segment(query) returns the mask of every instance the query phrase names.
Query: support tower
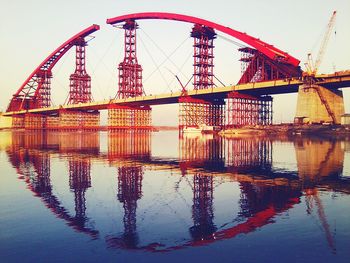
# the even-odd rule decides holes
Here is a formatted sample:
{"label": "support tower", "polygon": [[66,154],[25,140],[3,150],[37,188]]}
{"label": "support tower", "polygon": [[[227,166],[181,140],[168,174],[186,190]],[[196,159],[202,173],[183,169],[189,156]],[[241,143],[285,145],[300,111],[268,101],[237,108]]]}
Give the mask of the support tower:
{"label": "support tower", "polygon": [[142,80],[142,68],[140,64],[138,64],[136,52],[136,31],[138,27],[137,23],[133,20],[127,20],[123,26],[124,32],[124,60],[120,63],[118,67],[119,75],[119,82],[118,98],[126,98],[140,96],[144,93],[143,89]]}
{"label": "support tower", "polygon": [[92,101],[91,88],[91,77],[87,74],[86,69],[86,57],[85,52],[86,52],[85,48],[87,44],[84,38],[77,39],[75,44],[76,46],[76,68],[74,73],[70,77],[70,88],[68,104],[73,104],[90,102]]}
{"label": "support tower", "polygon": [[[119,75],[118,90],[117,97],[120,99],[124,99],[133,97],[142,96],[144,93],[142,82],[142,66],[138,62],[136,52],[136,31],[138,27],[137,23],[133,20],[127,20],[122,27],[124,30],[124,59],[118,66]],[[148,105],[140,106],[136,106],[128,107],[116,105],[110,105],[108,112],[108,125],[109,129],[151,129],[151,109]]]}
{"label": "support tower", "polygon": [[[214,86],[214,76],[213,72],[214,64],[214,39],[216,38],[216,34],[213,28],[205,26],[196,23],[192,29],[191,36],[194,40],[193,48],[194,46],[194,67],[193,80],[194,90],[207,89]],[[219,128],[223,126],[224,120],[223,121],[224,114],[223,110],[224,106],[224,100],[214,100],[206,101],[192,98],[188,96],[180,97],[179,114],[179,127],[181,130],[189,128],[200,128],[207,129],[204,127],[209,126],[215,128]]]}
{"label": "support tower", "polygon": [[213,42],[216,37],[215,31],[211,28],[203,25],[195,24],[191,32],[191,36],[194,40],[193,48],[194,47],[194,83],[194,90],[210,88],[214,85],[213,80],[214,75],[213,73],[214,63],[213,65],[214,53],[213,55],[214,46]]}

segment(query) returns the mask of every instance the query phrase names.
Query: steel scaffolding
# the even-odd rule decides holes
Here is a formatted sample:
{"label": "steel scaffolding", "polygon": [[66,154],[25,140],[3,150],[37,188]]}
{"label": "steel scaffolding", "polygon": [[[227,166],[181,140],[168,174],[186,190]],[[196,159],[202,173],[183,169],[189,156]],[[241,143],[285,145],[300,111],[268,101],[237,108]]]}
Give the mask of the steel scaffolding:
{"label": "steel scaffolding", "polygon": [[207,101],[193,98],[188,96],[184,96],[179,99],[179,127],[181,130],[187,128],[198,128],[202,126],[210,126],[217,127],[221,128],[224,123],[224,108],[225,104],[224,100],[219,100]]}
{"label": "steel scaffolding", "polygon": [[38,93],[36,105],[37,108],[45,108],[50,106],[51,104],[51,81],[52,75],[51,71],[47,70],[39,70],[41,71],[37,73],[38,80],[37,78],[38,83],[38,87],[36,91]]}
{"label": "steel scaffolding", "polygon": [[143,89],[142,80],[142,68],[140,64],[138,64],[136,52],[136,31],[138,27],[137,23],[133,20],[127,20],[123,26],[124,32],[124,60],[119,64],[118,69],[119,73],[118,92],[117,94],[118,98],[126,98],[140,96],[144,93]]}
{"label": "steel scaffolding", "polygon": [[[97,111],[88,112],[82,111],[78,111],[60,110],[59,112],[59,116],[58,127],[47,127],[48,129],[52,129],[75,130],[94,130],[99,128],[100,117],[100,113]],[[55,121],[51,124],[57,124],[57,121]]]}
{"label": "steel scaffolding", "polygon": [[90,102],[92,101],[91,88],[91,77],[87,74],[86,69],[86,52],[85,48],[87,44],[83,37],[75,40],[76,50],[76,68],[74,73],[70,77],[70,90],[69,95],[68,104],[73,104]]}
{"label": "steel scaffolding", "polygon": [[236,92],[231,92],[228,96],[227,102],[226,119],[226,128],[232,128],[253,125],[268,125],[272,124],[272,97],[268,96],[256,97],[249,95]]}
{"label": "steel scaffolding", "polygon": [[152,125],[151,114],[151,107],[147,106],[132,107],[115,105],[111,105],[108,110],[108,129],[128,129],[132,128],[135,129],[151,129]]}
{"label": "steel scaffolding", "polygon": [[213,42],[216,37],[216,34],[213,28],[212,28],[198,24],[195,24],[191,32],[191,36],[194,40],[193,48],[194,46],[194,74],[193,72],[194,80],[194,90],[203,89],[211,88],[214,84],[213,80],[214,74],[213,75],[214,61],[214,54],[213,52],[214,46]]}
{"label": "steel scaffolding", "polygon": [[24,116],[24,128],[27,129],[43,129],[45,121],[45,116],[44,116],[40,114],[26,113]]}

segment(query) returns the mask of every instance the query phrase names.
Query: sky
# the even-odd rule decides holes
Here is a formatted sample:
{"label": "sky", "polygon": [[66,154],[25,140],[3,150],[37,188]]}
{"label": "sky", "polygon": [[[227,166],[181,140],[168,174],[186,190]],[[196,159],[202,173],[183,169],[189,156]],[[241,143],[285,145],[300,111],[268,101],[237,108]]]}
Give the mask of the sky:
{"label": "sky", "polygon": [[[179,13],[198,17],[218,23],[249,34],[273,45],[299,59],[302,67],[309,52],[316,58],[328,22],[333,11],[337,9],[337,17],[335,29],[331,36],[319,73],[328,73],[350,69],[350,0],[264,0],[249,0],[243,1],[229,0],[179,0],[175,1],[155,0],[94,0],[62,0],[58,1],[36,0],[0,0],[0,110],[5,111],[12,96],[35,68],[56,48],[76,33],[93,24],[100,24],[101,30],[92,34],[95,38],[89,41],[87,49],[87,70],[92,79],[92,92],[95,101],[114,97],[117,91],[117,64],[123,60],[123,31],[106,24],[106,19],[130,13],[143,12],[164,12]],[[193,41],[190,37],[191,25],[186,23],[156,20],[139,21],[137,49],[138,61],[143,66],[143,83],[146,94],[157,94],[180,90],[180,86],[173,75],[177,74],[184,83],[188,81],[193,71],[192,45]],[[226,85],[235,84],[241,77],[238,46],[231,42],[236,40],[220,34],[215,42],[215,62],[214,74]],[[69,86],[69,75],[74,72],[74,48],[58,62],[53,71],[54,77],[52,81],[52,98],[54,105],[63,104],[68,96]],[[274,96],[274,121],[278,123],[292,121],[295,113],[297,94]],[[154,106],[152,119],[155,125],[177,125],[178,105]],[[346,112],[350,112],[350,90],[344,89],[344,99]]]}

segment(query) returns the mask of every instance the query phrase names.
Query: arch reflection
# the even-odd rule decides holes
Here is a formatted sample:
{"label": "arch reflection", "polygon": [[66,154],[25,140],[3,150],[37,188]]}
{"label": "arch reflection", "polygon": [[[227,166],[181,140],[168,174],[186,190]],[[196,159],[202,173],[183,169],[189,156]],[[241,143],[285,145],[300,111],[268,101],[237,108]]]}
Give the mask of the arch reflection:
{"label": "arch reflection", "polygon": [[[287,141],[295,148],[296,170],[285,170],[273,161],[274,154],[284,154],[274,152],[274,141],[270,139],[246,138],[225,139],[217,137],[181,137],[179,143],[180,148],[178,162],[170,163],[166,160],[152,157],[151,144],[151,133],[126,131],[107,134],[108,144],[108,152],[100,152],[99,133],[80,134],[40,133],[13,133],[11,147],[5,147],[10,161],[20,177],[25,180],[28,187],[57,217],[65,220],[67,224],[77,231],[89,234],[93,238],[101,237],[107,241],[107,246],[116,248],[148,250],[153,252],[174,250],[194,246],[200,246],[232,238],[240,234],[247,234],[276,221],[280,215],[305,201],[305,213],[317,216],[330,249],[336,251],[331,225],[327,219],[327,213],[319,195],[319,188],[350,194],[350,182],[342,177],[344,157],[344,148],[340,141],[310,138]],[[146,241],[144,228],[140,227],[140,215],[136,212],[145,205],[142,201],[145,194],[151,195],[156,199],[158,188],[152,194],[143,188],[148,175],[148,166],[169,176],[169,167],[176,178],[189,184],[176,184],[170,191],[176,191],[176,187],[186,188],[184,192],[189,214],[187,218],[188,225],[184,225],[186,236],[182,237],[182,242],[165,243],[158,240]],[[105,163],[115,173],[113,186],[115,193],[113,197],[122,208],[121,219],[113,222],[121,225],[122,231],[113,233],[103,233],[92,226],[94,214],[88,214],[89,201],[86,192],[94,188],[93,181],[94,175],[91,171],[96,160]],[[51,178],[51,162],[57,157],[66,164],[67,172],[66,182],[73,195],[74,212],[69,212],[55,194],[53,182]],[[217,187],[221,183],[225,184],[234,183],[238,185],[238,190],[232,187],[232,191],[239,191],[239,197],[232,203],[227,202],[227,209],[232,209],[233,204],[238,204],[238,213],[233,213],[225,224],[217,223],[222,216],[217,209]],[[151,212],[142,216],[150,216]]]}

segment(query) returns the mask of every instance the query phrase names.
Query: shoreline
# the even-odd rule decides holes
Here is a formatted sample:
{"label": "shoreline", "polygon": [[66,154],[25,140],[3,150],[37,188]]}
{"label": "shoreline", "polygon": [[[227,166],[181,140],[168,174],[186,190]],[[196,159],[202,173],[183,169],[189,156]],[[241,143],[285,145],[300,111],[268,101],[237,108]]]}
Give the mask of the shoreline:
{"label": "shoreline", "polygon": [[223,130],[219,132],[219,135],[226,137],[229,136],[240,136],[244,135],[251,136],[253,135],[258,136],[275,136],[279,135],[296,136],[304,136],[302,135],[311,136],[333,136],[346,137],[350,136],[350,126],[338,125],[321,125],[317,124],[311,125],[280,124],[274,124],[276,125],[262,126],[248,126],[237,128]]}

